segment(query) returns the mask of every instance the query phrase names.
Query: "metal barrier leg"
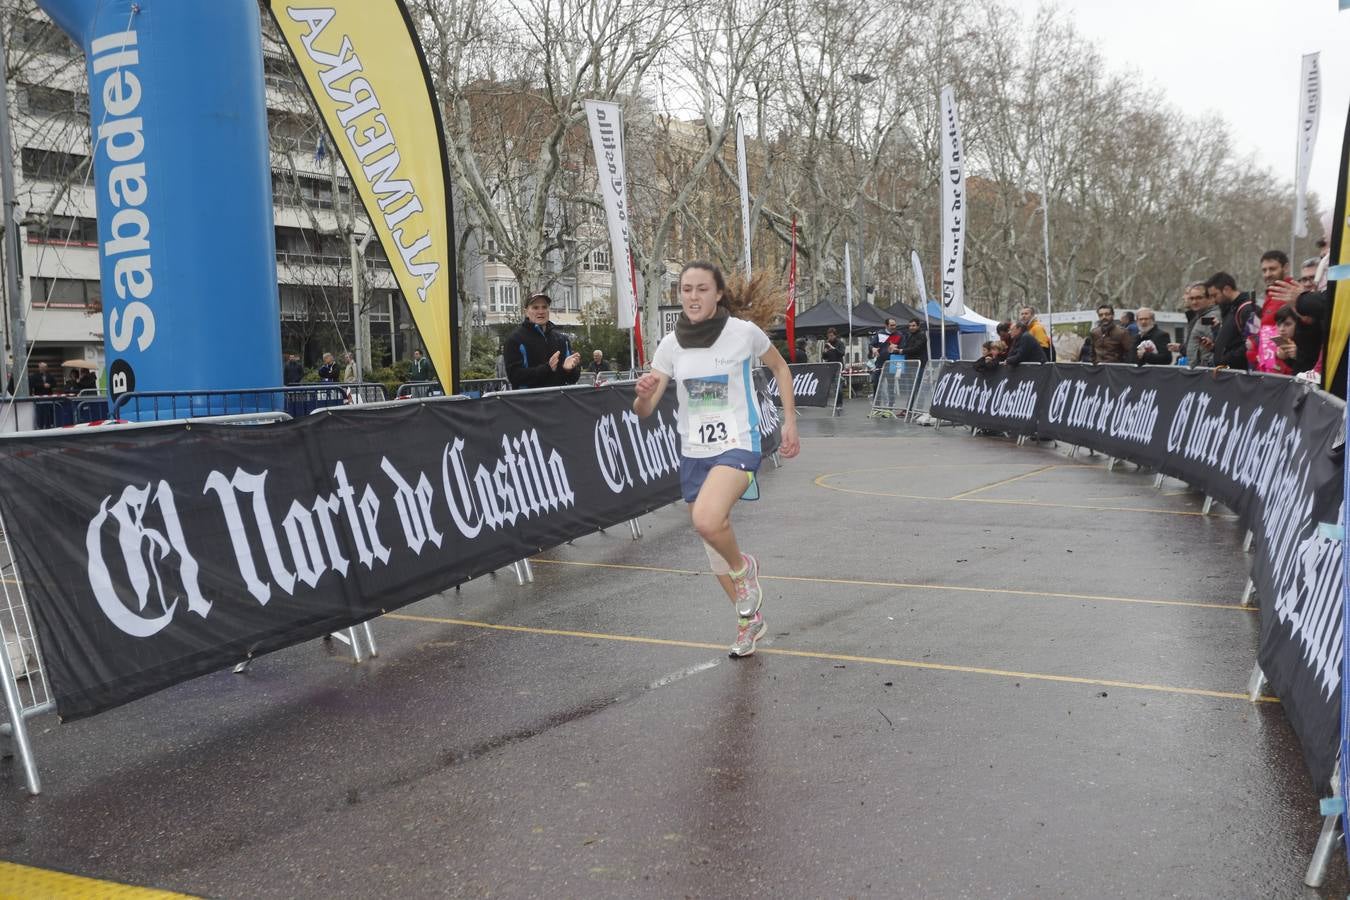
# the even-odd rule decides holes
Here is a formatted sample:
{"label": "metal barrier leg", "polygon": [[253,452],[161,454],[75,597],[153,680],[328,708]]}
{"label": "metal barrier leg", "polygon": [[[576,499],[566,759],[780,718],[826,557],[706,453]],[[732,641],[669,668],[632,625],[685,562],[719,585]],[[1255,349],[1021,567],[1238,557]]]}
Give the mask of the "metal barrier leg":
{"label": "metal barrier leg", "polygon": [[353,627],[345,630],[345,633],[352,650],[354,661],[359,664],[364,661],[364,655],[356,629]]}
{"label": "metal barrier leg", "polygon": [[1154,482],[1154,490],[1160,489],[1163,485],[1164,476],[1160,471],[1156,475]]}
{"label": "metal barrier leg", "polygon": [[1077,456],[1079,449],[1080,449],[1078,445],[1072,445],[1068,456],[1069,459],[1073,459]]}
{"label": "metal barrier leg", "polygon": [[[1344,837],[1341,826],[1342,814],[1339,810],[1334,813],[1325,816],[1323,826],[1304,877],[1305,886],[1317,888],[1324,884],[1335,849],[1339,846]],[[1332,798],[1342,797],[1339,773],[1340,769],[1340,760],[1338,756],[1331,783]]]}
{"label": "metal barrier leg", "polygon": [[1303,880],[1306,886],[1317,888],[1324,884],[1334,850],[1343,838],[1340,826],[1340,814],[1325,817],[1322,829]]}
{"label": "metal barrier leg", "polygon": [[1206,516],[1210,515],[1211,510],[1213,506],[1214,501],[1212,497],[1208,495],[1206,495],[1204,504],[1202,508],[1201,515]]}
{"label": "metal barrier leg", "polygon": [[771,456],[775,468],[781,468],[782,465],[780,457],[776,450]]}
{"label": "metal barrier leg", "polygon": [[1108,457],[1107,471],[1112,472],[1116,466],[1117,460],[1114,456],[1110,456],[1112,457]]}
{"label": "metal barrier leg", "polygon": [[1250,702],[1257,702],[1268,682],[1258,662],[1254,667],[1249,680],[1247,693]]}
{"label": "metal barrier leg", "polygon": [[362,623],[362,629],[367,642],[369,656],[373,658],[378,656],[378,651],[371,627],[369,621]]}
{"label": "metal barrier leg", "polygon": [[[21,703],[13,669],[10,664],[8,643],[0,639],[0,686],[8,716],[8,731],[13,743],[13,748],[20,759],[29,793],[35,796],[41,792],[41,784],[28,735],[23,707]],[[16,634],[15,639],[21,653],[24,652],[20,635]]]}
{"label": "metal barrier leg", "polygon": [[1242,547],[1243,553],[1250,553],[1251,551],[1254,537],[1253,531],[1249,530],[1246,533]]}
{"label": "metal barrier leg", "polygon": [[1251,606],[1256,599],[1254,585],[1253,581],[1249,578],[1244,589],[1240,605],[1244,607]]}
{"label": "metal barrier leg", "polygon": [[520,561],[516,561],[512,565],[513,570],[517,580],[518,586],[523,586],[526,582],[522,565]]}
{"label": "metal barrier leg", "polygon": [[534,583],[534,577],[531,563],[529,559],[525,558],[520,561],[522,566],[526,581],[529,583]]}
{"label": "metal barrier leg", "polygon": [[629,520],[630,528],[633,540],[639,540],[643,537],[641,526],[637,517]]}

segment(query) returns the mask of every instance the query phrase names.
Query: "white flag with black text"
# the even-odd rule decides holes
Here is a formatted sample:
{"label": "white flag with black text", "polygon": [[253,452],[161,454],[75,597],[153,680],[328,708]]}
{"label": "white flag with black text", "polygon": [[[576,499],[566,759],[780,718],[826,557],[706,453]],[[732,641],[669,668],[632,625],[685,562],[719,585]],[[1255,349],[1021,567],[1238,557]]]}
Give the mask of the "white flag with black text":
{"label": "white flag with black text", "polygon": [[966,199],[965,194],[964,153],[957,106],[953,89],[948,85],[941,91],[941,162],[942,170],[941,261],[943,266],[941,278],[941,299],[946,315],[954,318],[965,313],[963,277]]}

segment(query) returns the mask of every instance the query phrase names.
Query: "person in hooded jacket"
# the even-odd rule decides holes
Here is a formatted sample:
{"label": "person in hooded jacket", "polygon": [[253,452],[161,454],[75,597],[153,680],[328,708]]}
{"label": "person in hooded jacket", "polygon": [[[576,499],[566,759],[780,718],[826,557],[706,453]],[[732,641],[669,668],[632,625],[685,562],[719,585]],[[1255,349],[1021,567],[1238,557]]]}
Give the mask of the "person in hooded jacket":
{"label": "person in hooded jacket", "polygon": [[550,296],[538,292],[527,299],[525,319],[505,341],[503,350],[508,381],[513,389],[556,387],[575,384],[581,375],[581,355],[572,349],[569,337],[556,329],[549,319]]}

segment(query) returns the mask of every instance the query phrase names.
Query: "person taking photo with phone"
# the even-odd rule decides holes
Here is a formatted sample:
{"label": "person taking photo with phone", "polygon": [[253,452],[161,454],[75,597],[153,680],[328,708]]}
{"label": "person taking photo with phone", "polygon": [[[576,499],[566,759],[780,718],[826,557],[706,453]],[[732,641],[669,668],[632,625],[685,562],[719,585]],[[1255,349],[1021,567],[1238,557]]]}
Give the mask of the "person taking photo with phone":
{"label": "person taking photo with phone", "polygon": [[1213,338],[1221,319],[1221,313],[1218,304],[1211,301],[1204,282],[1193,282],[1185,289],[1185,302],[1191,314],[1185,330],[1182,343],[1168,346],[1175,353],[1184,353],[1189,368],[1212,367],[1214,363]]}

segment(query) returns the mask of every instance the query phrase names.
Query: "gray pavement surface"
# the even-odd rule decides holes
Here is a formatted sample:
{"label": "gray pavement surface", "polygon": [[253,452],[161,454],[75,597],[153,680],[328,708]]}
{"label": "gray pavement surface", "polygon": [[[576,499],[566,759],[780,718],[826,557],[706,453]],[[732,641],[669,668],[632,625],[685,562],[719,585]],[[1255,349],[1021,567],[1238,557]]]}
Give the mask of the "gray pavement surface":
{"label": "gray pavement surface", "polygon": [[1255,656],[1258,616],[1238,607],[1246,567],[1234,518],[1198,515],[1203,499],[1171,479],[1155,490],[1152,475],[1059,448],[868,419],[856,403],[838,420],[806,412],[802,456],[763,473],[763,499],[733,514],[743,546],[760,558],[770,636],[753,659],[727,659],[735,618],[712,578],[681,504],[644,517],[640,543],[622,526],[539,555],[533,583],[519,588],[507,569],[375,621],[380,657],[354,666],[342,645],[313,642],[259,659],[245,675],[219,672],[76,724],[36,719],[33,735],[46,792],[28,798],[15,760],[0,761],[0,860],[212,897],[1217,897],[1345,897],[1347,867],[1338,853],[1324,891],[1300,883],[1321,822],[1295,739],[1277,703],[1249,704],[1242,696]]}

